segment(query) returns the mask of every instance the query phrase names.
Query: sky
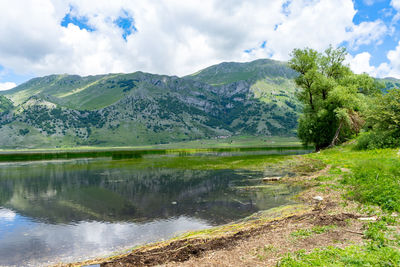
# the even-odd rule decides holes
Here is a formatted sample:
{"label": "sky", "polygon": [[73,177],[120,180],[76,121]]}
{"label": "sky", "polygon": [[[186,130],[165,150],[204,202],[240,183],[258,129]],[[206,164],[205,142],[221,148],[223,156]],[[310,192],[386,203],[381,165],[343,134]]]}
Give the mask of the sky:
{"label": "sky", "polygon": [[253,0],[249,1],[235,0],[111,0],[0,0],[0,90],[7,90],[34,77],[52,74],[77,74],[82,76],[109,73],[126,73],[138,71],[179,76],[188,75],[208,66],[225,61],[245,62],[261,58],[288,60],[293,49],[309,47],[321,51],[330,46],[345,46],[349,54],[346,61],[355,73],[365,72],[375,77],[391,77],[400,78],[400,0]]}

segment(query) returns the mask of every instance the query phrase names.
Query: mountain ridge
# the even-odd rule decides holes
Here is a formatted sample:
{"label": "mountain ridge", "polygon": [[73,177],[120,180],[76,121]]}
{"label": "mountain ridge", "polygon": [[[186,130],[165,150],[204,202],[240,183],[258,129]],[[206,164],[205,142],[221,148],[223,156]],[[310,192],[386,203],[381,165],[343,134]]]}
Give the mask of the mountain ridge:
{"label": "mountain ridge", "polygon": [[140,71],[126,74],[118,73],[87,76],[56,74],[32,79],[10,90],[1,92],[2,97],[12,100],[12,106],[0,113],[0,148],[33,148],[89,145],[94,146],[115,146],[165,143],[221,136],[244,135],[293,136],[297,125],[297,117],[301,107],[295,95],[297,90],[293,80],[296,74],[283,62],[266,59],[262,59],[246,63],[226,62],[211,66],[191,75],[182,77],[145,73]]}

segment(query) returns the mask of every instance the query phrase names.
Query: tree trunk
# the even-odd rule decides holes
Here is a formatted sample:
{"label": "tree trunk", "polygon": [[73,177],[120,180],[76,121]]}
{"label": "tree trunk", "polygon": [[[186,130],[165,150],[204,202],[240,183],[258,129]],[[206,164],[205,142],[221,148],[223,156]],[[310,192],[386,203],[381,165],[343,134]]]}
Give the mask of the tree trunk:
{"label": "tree trunk", "polygon": [[341,120],[338,128],[337,129],[333,139],[332,140],[331,144],[329,146],[330,148],[334,146],[335,146],[337,140],[339,136],[340,132],[341,129],[343,124],[343,120]]}
{"label": "tree trunk", "polygon": [[315,151],[315,152],[319,152],[321,149],[320,145],[316,144]]}
{"label": "tree trunk", "polygon": [[309,91],[309,97],[310,105],[312,109],[313,110],[314,110],[313,97],[311,91]]}

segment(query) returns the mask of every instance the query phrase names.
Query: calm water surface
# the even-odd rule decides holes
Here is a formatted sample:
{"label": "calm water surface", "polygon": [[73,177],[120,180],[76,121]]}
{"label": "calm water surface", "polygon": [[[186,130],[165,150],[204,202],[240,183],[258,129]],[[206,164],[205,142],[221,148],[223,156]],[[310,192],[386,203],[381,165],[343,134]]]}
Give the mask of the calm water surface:
{"label": "calm water surface", "polygon": [[[137,160],[114,161],[109,159],[81,159],[77,160],[13,163],[0,163],[0,265],[39,266],[62,261],[67,262],[87,259],[91,257],[107,255],[114,251],[146,243],[169,238],[186,231],[202,229],[236,220],[247,216],[257,211],[271,208],[289,203],[289,198],[300,189],[281,185],[274,185],[254,191],[250,190],[243,190],[243,186],[259,184],[265,173],[233,170],[190,170],[141,167]],[[150,160],[157,160],[156,156]]]}

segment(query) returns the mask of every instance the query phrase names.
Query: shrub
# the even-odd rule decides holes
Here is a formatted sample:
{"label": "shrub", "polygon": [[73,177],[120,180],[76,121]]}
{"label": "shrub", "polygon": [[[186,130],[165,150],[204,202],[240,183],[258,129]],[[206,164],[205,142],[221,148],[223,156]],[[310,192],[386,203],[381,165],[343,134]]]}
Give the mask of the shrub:
{"label": "shrub", "polygon": [[397,133],[393,131],[371,131],[369,132],[365,132],[361,134],[357,140],[357,144],[356,144],[355,148],[359,150],[366,149],[393,148],[395,148],[400,146],[400,133]]}
{"label": "shrub", "polygon": [[357,149],[386,148],[400,147],[400,89],[391,89],[386,95],[377,97],[373,103],[366,120],[366,125],[370,131],[360,136],[358,140]]}

